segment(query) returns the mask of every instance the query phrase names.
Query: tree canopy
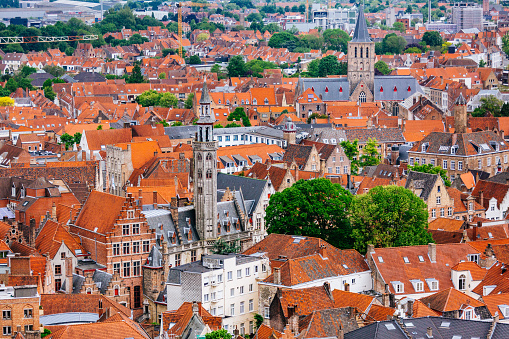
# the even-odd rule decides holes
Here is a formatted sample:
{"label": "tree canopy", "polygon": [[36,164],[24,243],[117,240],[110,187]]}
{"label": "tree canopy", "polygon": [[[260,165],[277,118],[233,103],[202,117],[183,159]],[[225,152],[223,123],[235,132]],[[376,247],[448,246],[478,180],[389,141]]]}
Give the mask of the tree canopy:
{"label": "tree canopy", "polygon": [[443,42],[443,40],[439,32],[437,31],[428,31],[426,32],[425,32],[422,38],[422,41],[428,45],[434,47],[442,46]]}
{"label": "tree canopy", "polygon": [[237,107],[227,118],[228,121],[241,121],[245,128],[251,126],[250,120],[249,119],[245,112],[243,107]]}
{"label": "tree canopy", "polygon": [[309,63],[307,73],[312,77],[325,77],[329,75],[346,75],[347,73],[348,67],[347,63],[343,62],[340,63],[335,55],[329,55],[320,59],[315,59]]}
{"label": "tree canopy", "polygon": [[379,60],[374,64],[374,68],[378,70],[378,71],[384,75],[390,74],[391,70],[387,64],[383,60]]}
{"label": "tree canopy", "polygon": [[265,219],[269,233],[274,233],[300,235],[319,237],[340,248],[351,248],[350,227],[348,219],[348,212],[352,199],[351,193],[338,184],[334,184],[326,179],[320,178],[306,181],[300,179],[292,186],[271,196],[266,212]]}
{"label": "tree canopy", "polygon": [[428,214],[427,205],[411,191],[402,187],[392,186],[378,186],[373,188],[367,193],[355,196],[351,204],[350,215],[354,248],[361,253],[365,253],[368,244],[372,244],[376,247],[387,247],[400,246],[423,245],[433,242],[431,234],[427,232],[428,222]]}

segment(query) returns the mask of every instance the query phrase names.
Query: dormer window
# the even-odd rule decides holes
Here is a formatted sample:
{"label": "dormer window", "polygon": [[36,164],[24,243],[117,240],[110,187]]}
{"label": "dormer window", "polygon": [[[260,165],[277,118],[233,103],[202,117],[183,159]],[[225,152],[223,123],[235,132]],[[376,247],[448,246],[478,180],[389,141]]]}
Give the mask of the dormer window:
{"label": "dormer window", "polygon": [[451,154],[454,155],[456,154],[458,147],[457,145],[453,146],[451,148]]}
{"label": "dormer window", "polygon": [[429,143],[423,143],[421,146],[421,150],[422,152],[426,152],[429,145]]}
{"label": "dormer window", "polygon": [[255,99],[253,99],[253,105],[257,105],[257,100]]}
{"label": "dormer window", "polygon": [[269,101],[266,97],[264,100],[264,104],[267,105],[269,104]]}
{"label": "dormer window", "polygon": [[427,282],[428,286],[431,291],[435,291],[439,290],[439,284],[438,280],[434,278],[429,278],[431,279],[426,279],[426,284]]}
{"label": "dormer window", "polygon": [[393,286],[395,293],[404,293],[404,284],[398,281],[394,281],[396,282],[391,282]]}
{"label": "dormer window", "polygon": [[411,280],[411,282],[416,293],[417,292],[423,292],[424,290],[424,285],[422,281],[420,280]]}
{"label": "dormer window", "polygon": [[22,185],[21,190],[20,197],[21,199],[25,198],[26,194],[25,189]]}
{"label": "dormer window", "polygon": [[16,197],[16,188],[14,184],[12,184],[11,189],[11,196]]}

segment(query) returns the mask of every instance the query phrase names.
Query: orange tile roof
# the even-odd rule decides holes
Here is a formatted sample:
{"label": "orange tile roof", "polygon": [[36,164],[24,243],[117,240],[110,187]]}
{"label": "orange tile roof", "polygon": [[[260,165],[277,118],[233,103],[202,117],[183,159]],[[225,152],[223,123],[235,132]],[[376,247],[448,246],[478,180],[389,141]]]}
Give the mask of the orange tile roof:
{"label": "orange tile roof", "polygon": [[435,311],[430,308],[421,301],[416,299],[413,305],[413,312],[412,316],[415,318],[433,316],[439,316],[442,314],[440,313]]}
{"label": "orange tile roof", "polygon": [[430,305],[429,307],[434,310],[441,313],[446,312],[458,310],[462,309],[463,306],[469,305],[475,307],[486,306],[483,302],[477,300],[457,290],[452,287],[449,288],[420,299],[425,305]]}
{"label": "orange tile roof", "polygon": [[131,151],[131,158],[133,169],[137,169],[143,166],[148,161],[153,158],[155,152],[162,153],[157,141],[142,141],[138,142],[122,143],[114,145],[124,150],[130,147]]}
{"label": "orange tile roof", "polygon": [[[49,254],[50,259],[54,257],[63,243],[77,256],[86,255],[87,251],[81,245],[69,232],[67,228],[61,224],[52,220],[48,220],[41,229],[35,241],[35,246],[41,255]],[[76,251],[79,250],[79,253]]]}
{"label": "orange tile roof", "polygon": [[361,312],[366,313],[375,300],[373,296],[363,294],[344,291],[338,289],[334,289],[332,293],[334,300],[334,304],[336,308],[351,307],[355,307]]}
{"label": "orange tile roof", "polygon": [[464,221],[462,220],[443,218],[438,218],[429,223],[428,228],[428,229],[433,230],[455,231],[456,231],[460,230],[464,223]]}
{"label": "orange tile roof", "polygon": [[502,293],[500,294],[491,294],[484,296],[482,296],[482,301],[487,305],[488,309],[492,315],[493,315],[498,312],[500,319],[505,319],[504,313],[499,307],[499,305],[509,305],[509,293]]}
{"label": "orange tile roof", "polygon": [[458,271],[467,271],[471,272],[472,280],[476,281],[481,280],[485,277],[487,272],[485,268],[481,268],[477,263],[469,261],[464,261],[466,262],[461,262],[452,267],[451,270]]}
{"label": "orange tile roof", "polygon": [[126,199],[122,197],[93,190],[90,194],[85,203],[76,221],[76,225],[83,228],[102,234],[105,234],[110,231],[119,215],[119,212]]}
{"label": "orange tile roof", "polygon": [[370,307],[368,314],[368,317],[376,321],[384,321],[392,318],[396,312],[395,308],[387,307],[375,304]]}

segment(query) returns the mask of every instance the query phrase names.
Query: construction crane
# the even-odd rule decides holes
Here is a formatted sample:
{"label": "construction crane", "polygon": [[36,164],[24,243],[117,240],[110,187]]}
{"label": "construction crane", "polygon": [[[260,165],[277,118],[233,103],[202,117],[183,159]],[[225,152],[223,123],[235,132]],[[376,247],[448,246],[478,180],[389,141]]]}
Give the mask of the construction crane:
{"label": "construction crane", "polygon": [[53,36],[49,37],[45,36],[18,37],[0,37],[0,44],[26,43],[34,43],[51,42],[74,41],[82,41],[97,40],[99,35],[82,35],[80,36],[59,36],[57,37]]}
{"label": "construction crane", "polygon": [[181,3],[177,3],[178,13],[178,38],[179,48],[178,53],[181,58],[183,58],[183,51],[182,36],[183,35],[182,28],[182,7],[186,6],[189,7],[205,7],[211,5],[208,3],[203,3],[183,2],[179,2]]}

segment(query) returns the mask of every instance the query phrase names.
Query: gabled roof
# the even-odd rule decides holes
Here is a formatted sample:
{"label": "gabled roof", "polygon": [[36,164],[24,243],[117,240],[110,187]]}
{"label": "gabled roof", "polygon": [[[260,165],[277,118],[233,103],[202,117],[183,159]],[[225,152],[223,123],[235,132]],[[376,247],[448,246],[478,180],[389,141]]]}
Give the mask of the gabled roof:
{"label": "gabled roof", "polygon": [[314,311],[334,308],[334,302],[327,288],[323,286],[317,286],[319,287],[314,287],[302,289],[281,290],[280,302],[284,316],[287,318],[289,317],[288,308],[295,306],[295,312],[300,316],[308,315]]}
{"label": "gabled roof", "polygon": [[367,313],[370,307],[376,299],[375,297],[364,294],[356,293],[336,289],[332,291],[335,307],[339,308],[346,307],[354,307],[358,310],[363,313]]}
{"label": "gabled roof", "polygon": [[[185,302],[176,310],[162,312],[162,323],[163,331],[167,332],[170,335],[182,336],[184,331],[187,327],[191,319],[195,314],[193,311],[193,303],[189,302]],[[201,301],[195,304],[197,315],[202,319],[204,323],[208,325],[212,331],[220,329],[222,324],[222,318],[213,316],[202,307]],[[171,323],[173,326],[169,327]]]}
{"label": "gabled roof", "polygon": [[75,256],[85,255],[87,252],[75,238],[69,233],[68,229],[61,224],[52,220],[48,220],[41,229],[35,241],[35,246],[41,255],[49,254],[50,259],[54,257],[63,243],[72,251]]}
{"label": "gabled roof", "polygon": [[489,209],[490,199],[495,198],[499,206],[508,194],[509,190],[509,185],[490,181],[480,180],[476,185],[472,192],[472,196],[476,197],[476,201],[480,202],[481,191],[483,195],[483,207],[487,209],[488,207]]}
{"label": "gabled roof", "polygon": [[449,288],[420,299],[420,301],[429,306],[431,309],[441,313],[463,309],[467,305],[474,307],[486,306],[485,304],[451,287]]}
{"label": "gabled roof", "polygon": [[337,308],[326,309],[314,311],[306,317],[299,321],[299,333],[298,337],[303,339],[308,338],[335,338],[342,329],[343,333],[352,331],[359,328],[354,316],[351,314],[351,310],[347,308],[343,309]]}
{"label": "gabled roof", "polygon": [[75,223],[77,226],[102,234],[106,234],[106,232],[110,231],[118,218],[122,207],[126,199],[122,197],[93,190],[90,194],[85,203]]}

